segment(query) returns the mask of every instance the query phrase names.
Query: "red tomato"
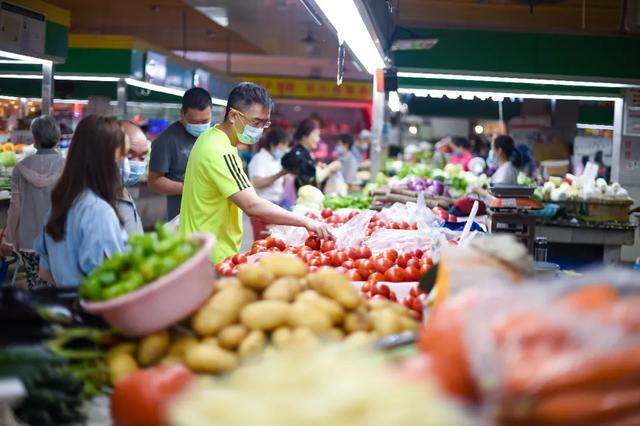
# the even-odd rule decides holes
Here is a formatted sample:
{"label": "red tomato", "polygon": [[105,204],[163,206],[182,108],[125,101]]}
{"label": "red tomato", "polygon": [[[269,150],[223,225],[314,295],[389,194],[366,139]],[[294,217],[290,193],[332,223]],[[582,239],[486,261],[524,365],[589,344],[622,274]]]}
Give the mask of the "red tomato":
{"label": "red tomato", "polygon": [[386,271],[384,275],[386,280],[388,281],[395,282],[403,282],[405,279],[405,270],[402,268],[398,266],[393,266]]}
{"label": "red tomato", "polygon": [[267,248],[271,248],[275,246],[276,241],[277,240],[273,237],[270,236],[265,239],[265,244]]}
{"label": "red tomato", "polygon": [[418,228],[417,223],[414,223],[413,225],[412,223],[409,229],[413,230],[417,230]]}
{"label": "red tomato", "polygon": [[404,230],[410,229],[410,227],[411,227],[409,223],[403,221],[401,225],[402,229],[406,229]]}
{"label": "red tomato", "polygon": [[319,250],[320,248],[320,240],[317,236],[313,235],[313,236],[308,237],[305,243],[306,246],[314,250]]}
{"label": "red tomato", "polygon": [[361,259],[360,263],[357,267],[358,271],[363,278],[366,279],[375,271],[375,268],[372,262],[366,259]]}
{"label": "red tomato", "polygon": [[364,293],[366,293],[371,291],[371,282],[367,281],[361,288],[361,292]]}
{"label": "red tomato", "polygon": [[331,240],[323,240],[321,244],[320,248],[322,252],[328,252],[335,249],[335,242]]}
{"label": "red tomato", "polygon": [[415,311],[422,312],[423,308],[423,304],[421,300],[416,298],[415,300],[414,298],[412,305],[412,309]]}
{"label": "red tomato", "polygon": [[411,287],[409,293],[409,297],[414,298],[418,296],[419,294],[419,289],[416,287]]}
{"label": "red tomato", "polygon": [[446,221],[447,220],[449,215],[447,211],[444,208],[440,207],[434,207],[432,210],[435,215]]}
{"label": "red tomato", "polygon": [[359,258],[364,259],[368,258],[372,255],[371,251],[368,247],[364,246],[360,248],[360,251]]}
{"label": "red tomato", "polygon": [[385,273],[393,264],[393,262],[387,258],[380,258],[375,260],[374,265],[375,270],[380,273]]}
{"label": "red tomato", "polygon": [[313,254],[310,252],[304,252],[299,255],[299,256],[303,261],[307,263],[312,259],[314,258]]}
{"label": "red tomato", "polygon": [[360,249],[356,247],[348,247],[345,251],[346,255],[351,259],[359,259],[360,257]]}
{"label": "red tomato", "polygon": [[457,222],[457,216],[449,214],[448,219],[449,222]]}
{"label": "red tomato", "polygon": [[384,295],[385,297],[389,297],[391,293],[391,291],[388,285],[384,284],[383,284],[379,286],[380,294]]}
{"label": "red tomato", "polygon": [[342,266],[338,266],[336,269],[337,271],[346,275],[348,271],[344,268]]}
{"label": "red tomato", "polygon": [[384,281],[385,277],[384,274],[383,274],[379,272],[375,272],[371,274],[370,273],[368,280],[375,283],[380,281]]}
{"label": "red tomato", "polygon": [[409,266],[405,268],[405,280],[408,281],[417,281],[421,278],[420,271],[418,268],[411,266]]}
{"label": "red tomato", "polygon": [[392,223],[390,228],[393,229],[397,230],[401,229],[401,225],[399,223],[395,222]]}
{"label": "red tomato", "polygon": [[344,251],[336,251],[332,253],[331,258],[331,265],[338,267],[340,266],[349,259],[347,255]]}
{"label": "red tomato", "polygon": [[329,208],[323,208],[321,212],[321,216],[324,218],[328,218],[332,216],[333,215],[333,211]]}
{"label": "red tomato", "polygon": [[347,270],[346,274],[350,281],[362,281],[363,279],[357,271],[353,269],[348,269],[350,270]]}
{"label": "red tomato", "polygon": [[406,263],[406,267],[413,267],[418,269],[420,268],[420,264],[418,260],[415,258],[410,258]]}
{"label": "red tomato", "polygon": [[242,254],[235,254],[232,259],[233,263],[237,265],[247,263],[247,259],[246,255]]}
{"label": "red tomato", "polygon": [[424,251],[420,249],[417,249],[413,251],[414,258],[415,257],[419,259],[423,257],[424,253]]}
{"label": "red tomato", "polygon": [[384,256],[392,262],[394,262],[397,260],[398,256],[398,252],[394,249],[391,249],[384,252]]}
{"label": "red tomato", "polygon": [[319,258],[313,258],[308,261],[307,262],[308,266],[311,267],[315,267],[317,268],[321,266],[324,266],[322,262]]}
{"label": "red tomato", "polygon": [[398,301],[397,296],[395,292],[391,291],[391,293],[389,297],[389,301],[390,300],[394,302],[397,302]]}
{"label": "red tomato", "polygon": [[319,259],[323,267],[324,266],[330,266],[331,264],[331,257],[327,254],[319,254],[317,258]]}
{"label": "red tomato", "polygon": [[308,269],[309,273],[313,273],[317,271],[319,268],[316,266],[309,266]]}
{"label": "red tomato", "polygon": [[397,265],[403,268],[407,266],[408,261],[413,259],[413,258],[412,254],[408,253],[403,253],[397,257],[396,263]]}
{"label": "red tomato", "polygon": [[377,294],[373,296],[370,298],[373,300],[387,300],[387,299],[384,295],[380,294]]}
{"label": "red tomato", "polygon": [[425,275],[428,272],[429,268],[427,265],[422,265],[419,270],[420,274],[421,277]]}
{"label": "red tomato", "polygon": [[350,260],[345,261],[341,266],[342,266],[347,269],[357,269],[354,260],[348,259]]}
{"label": "red tomato", "polygon": [[169,405],[194,379],[194,374],[181,364],[177,363],[138,371],[115,384],[111,399],[111,415],[115,425],[120,426],[164,426],[168,424],[166,419]]}
{"label": "red tomato", "polygon": [[275,239],[275,247],[277,247],[280,251],[284,251],[287,247],[285,242],[284,241],[279,239]]}

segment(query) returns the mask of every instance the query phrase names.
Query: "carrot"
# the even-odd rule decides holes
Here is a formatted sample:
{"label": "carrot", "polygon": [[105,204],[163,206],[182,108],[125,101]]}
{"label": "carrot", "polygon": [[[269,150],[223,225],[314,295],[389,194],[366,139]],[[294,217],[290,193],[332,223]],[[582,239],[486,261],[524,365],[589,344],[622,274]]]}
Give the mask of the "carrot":
{"label": "carrot", "polygon": [[[524,363],[516,363],[509,365],[505,375],[504,387],[507,394],[519,394],[542,395],[565,390],[599,386],[618,382],[630,377],[640,376],[640,345],[622,349],[617,349],[608,353],[577,360],[572,359],[576,355],[570,353],[558,354],[542,362],[536,366]],[[572,367],[577,361],[579,363]]]}
{"label": "carrot", "polygon": [[633,384],[615,387],[590,389],[580,389],[557,393],[537,399],[506,404],[504,418],[512,420],[522,420],[541,425],[583,425],[598,421],[611,420],[638,410],[640,406],[640,383],[637,382]]}
{"label": "carrot", "polygon": [[595,284],[588,286],[564,296],[559,299],[557,303],[576,310],[583,311],[590,311],[608,306],[618,300],[619,294],[617,290],[609,284],[601,283],[603,284]]}

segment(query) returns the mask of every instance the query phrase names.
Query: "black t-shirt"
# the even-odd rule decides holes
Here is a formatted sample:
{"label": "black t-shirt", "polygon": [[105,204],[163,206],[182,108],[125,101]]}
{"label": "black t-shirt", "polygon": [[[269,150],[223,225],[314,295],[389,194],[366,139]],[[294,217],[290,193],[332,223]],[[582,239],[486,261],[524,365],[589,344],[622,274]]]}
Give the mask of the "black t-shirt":
{"label": "black t-shirt", "polygon": [[295,183],[296,190],[302,186],[307,185],[317,186],[316,173],[316,164],[308,150],[300,144],[298,144],[282,158],[282,165],[285,170],[287,170],[296,176]]}

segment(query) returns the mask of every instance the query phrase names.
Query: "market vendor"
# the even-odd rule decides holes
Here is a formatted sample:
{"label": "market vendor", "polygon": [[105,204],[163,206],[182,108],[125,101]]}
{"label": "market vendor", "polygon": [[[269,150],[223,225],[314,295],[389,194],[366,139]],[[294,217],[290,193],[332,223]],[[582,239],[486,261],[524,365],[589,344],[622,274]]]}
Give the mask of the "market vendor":
{"label": "market vendor", "polygon": [[348,186],[350,191],[356,189],[356,185],[358,180],[357,176],[358,168],[358,163],[356,158],[353,154],[352,149],[354,145],[354,141],[352,136],[346,133],[338,136],[335,149],[338,160],[341,164],[341,172],[345,182]]}
{"label": "market vendor", "polygon": [[314,119],[308,118],[299,123],[294,134],[294,141],[295,145],[291,151],[282,158],[282,166],[296,176],[295,181],[296,190],[305,185],[319,186],[330,175],[339,172],[341,167],[339,161],[334,161],[325,168],[318,170],[316,167],[316,163],[311,154],[316,150],[320,141],[320,127],[318,122]]}
{"label": "market vendor", "polygon": [[[487,167],[493,167],[497,166],[496,170],[489,180],[491,184],[518,185],[518,169],[522,164],[522,155],[519,150],[515,147],[515,143],[511,137],[506,135],[502,135],[496,137],[492,143],[492,147],[487,158]],[[474,187],[472,191],[482,196],[488,201],[490,194],[484,189]]]}
{"label": "market vendor", "polygon": [[[281,161],[282,157],[289,151],[290,137],[288,133],[281,127],[273,127],[269,131],[265,139],[265,146],[254,156],[249,164],[248,169],[249,176],[258,196],[281,206],[284,198],[284,178],[289,172],[282,168]],[[261,238],[261,234],[266,228],[266,224],[256,218],[252,218],[251,222],[255,239]]]}
{"label": "market vendor", "polygon": [[469,162],[474,158],[470,150],[470,142],[465,138],[456,136],[449,138],[449,145],[451,153],[448,162],[450,164],[458,164],[462,165],[465,171],[469,171]]}
{"label": "market vendor", "polygon": [[180,120],[173,123],[158,136],[153,142],[150,160],[148,182],[149,188],[153,191],[167,196],[167,220],[171,220],[180,213],[181,200],[187,162],[196,139],[210,127],[212,102],[210,94],[202,88],[193,88],[186,91],[182,99],[181,116]]}
{"label": "market vendor", "polygon": [[63,173],[51,194],[51,210],[46,219],[46,225],[34,241],[34,249],[40,258],[40,277],[50,284],[60,287],[76,287],[107,258],[126,248],[126,233],[123,228],[123,220],[116,207],[118,197],[122,189],[122,178],[119,172],[119,166],[125,155],[124,135],[117,120],[113,118],[90,115],[82,119],[74,132]]}
{"label": "market vendor", "polygon": [[13,170],[12,177],[11,204],[8,211],[7,224],[3,254],[10,255],[14,251],[18,253],[21,261],[27,273],[27,283],[30,290],[47,284],[38,277],[39,256],[33,251],[33,243],[38,234],[42,230],[45,217],[51,206],[51,192],[61,175],[65,164],[64,158],[55,148],[59,142],[61,134],[59,125],[52,116],[45,115],[32,120],[31,128],[37,153],[20,161]]}
{"label": "market vendor", "polygon": [[239,252],[242,239],[242,210],[251,218],[257,218],[266,223],[282,225],[300,226],[318,234],[320,238],[332,238],[327,225],[302,216],[296,215],[257,195],[255,190],[242,168],[236,145],[241,143],[252,145],[259,141],[264,129],[269,127],[272,102],[270,95],[263,87],[251,82],[243,82],[236,86],[230,93],[223,122],[206,131],[195,143],[186,170],[180,218],[180,229],[182,233],[205,232],[215,235],[217,239],[214,251],[212,255],[214,262],[218,263],[228,256]]}
{"label": "market vendor", "polygon": [[123,186],[121,195],[118,200],[118,209],[123,218],[125,230],[129,234],[144,232],[141,218],[139,214],[134,200],[127,188],[136,185],[144,174],[146,170],[146,161],[149,150],[150,144],[143,131],[136,125],[129,121],[123,121],[120,123],[125,136],[125,143],[127,155],[122,162],[121,174],[123,181]]}

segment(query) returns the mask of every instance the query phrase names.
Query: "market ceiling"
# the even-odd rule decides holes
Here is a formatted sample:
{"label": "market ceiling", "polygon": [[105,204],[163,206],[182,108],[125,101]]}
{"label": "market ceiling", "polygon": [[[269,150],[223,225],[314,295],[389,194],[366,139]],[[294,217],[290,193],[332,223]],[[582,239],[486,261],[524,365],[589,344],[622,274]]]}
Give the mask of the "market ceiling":
{"label": "market ceiling", "polygon": [[[396,19],[401,26],[443,28],[465,28],[476,29],[585,34],[619,34],[623,17],[622,8],[623,1],[613,0],[441,0],[390,0],[395,7]],[[533,10],[529,5],[534,3]]]}

